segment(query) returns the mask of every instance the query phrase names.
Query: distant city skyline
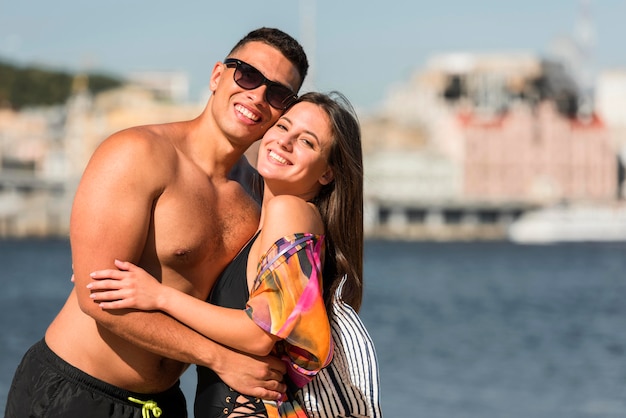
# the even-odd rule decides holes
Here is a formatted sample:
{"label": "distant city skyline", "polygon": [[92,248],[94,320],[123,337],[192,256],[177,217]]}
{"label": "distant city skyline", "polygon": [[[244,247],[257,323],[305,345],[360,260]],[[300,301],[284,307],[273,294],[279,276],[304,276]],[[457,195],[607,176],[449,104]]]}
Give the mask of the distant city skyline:
{"label": "distant city skyline", "polygon": [[[245,33],[259,26],[278,27],[293,35],[303,43],[312,62],[311,77],[305,89],[340,90],[360,109],[373,109],[381,105],[390,87],[405,82],[434,55],[451,51],[496,52],[523,51],[546,56],[558,49],[560,55],[576,54],[572,40],[579,35],[588,40],[589,48],[585,53],[592,71],[626,67],[626,59],[621,42],[626,36],[623,18],[626,14],[626,0],[558,0],[547,2],[536,0],[509,2],[482,0],[467,2],[460,0],[419,1],[401,0],[374,2],[316,0],[269,0],[264,2],[216,3],[184,1],[175,4],[143,0],[127,1],[116,0],[98,3],[73,0],[22,2],[0,0],[0,58],[22,65],[38,64],[71,71],[102,71],[122,76],[139,71],[179,71],[187,73],[190,79],[190,97],[200,99],[205,94],[211,69]],[[580,28],[584,8],[588,13],[588,26]]]}

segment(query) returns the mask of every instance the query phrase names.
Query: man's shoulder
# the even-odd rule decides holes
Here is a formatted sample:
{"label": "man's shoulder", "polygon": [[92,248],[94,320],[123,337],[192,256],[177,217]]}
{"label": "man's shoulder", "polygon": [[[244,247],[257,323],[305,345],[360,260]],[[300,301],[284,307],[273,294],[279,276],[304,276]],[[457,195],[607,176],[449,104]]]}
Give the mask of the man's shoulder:
{"label": "man's shoulder", "polygon": [[109,136],[100,144],[91,157],[89,163],[85,169],[85,175],[91,176],[116,178],[113,173],[127,179],[132,178],[141,178],[144,185],[154,184],[156,188],[163,188],[175,178],[180,166],[180,157],[174,146],[155,124],[124,129]]}
{"label": "man's shoulder", "polygon": [[121,146],[128,146],[158,148],[172,148],[172,143],[170,139],[170,134],[171,128],[166,127],[166,125],[145,125],[141,126],[137,126],[124,129],[113,134],[104,141],[113,142]]}
{"label": "man's shoulder", "polygon": [[[141,161],[137,161],[138,165],[144,162],[163,160],[176,157],[176,149],[168,135],[167,130],[161,125],[147,125],[128,128],[117,132],[106,138],[98,148],[97,153],[107,155],[111,154],[118,158],[125,156],[133,158],[136,157],[141,157]],[[161,164],[166,162],[161,161]]]}

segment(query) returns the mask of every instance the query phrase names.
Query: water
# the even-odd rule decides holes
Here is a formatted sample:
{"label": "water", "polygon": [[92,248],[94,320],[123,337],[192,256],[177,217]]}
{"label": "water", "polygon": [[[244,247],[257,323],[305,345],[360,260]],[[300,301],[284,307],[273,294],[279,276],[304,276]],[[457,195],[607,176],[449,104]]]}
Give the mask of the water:
{"label": "water", "polygon": [[[366,290],[362,316],[375,342],[380,362],[382,402],[385,417],[411,416],[433,418],[589,418],[626,416],[626,289],[626,244],[571,244],[540,246],[521,246],[508,243],[423,243],[368,241],[365,248],[365,270]],[[66,240],[0,240],[0,261],[3,290],[0,302],[0,410],[4,409],[11,378],[24,350],[41,337],[71,288],[69,246]],[[193,398],[194,371],[183,375],[182,383],[190,404]]]}

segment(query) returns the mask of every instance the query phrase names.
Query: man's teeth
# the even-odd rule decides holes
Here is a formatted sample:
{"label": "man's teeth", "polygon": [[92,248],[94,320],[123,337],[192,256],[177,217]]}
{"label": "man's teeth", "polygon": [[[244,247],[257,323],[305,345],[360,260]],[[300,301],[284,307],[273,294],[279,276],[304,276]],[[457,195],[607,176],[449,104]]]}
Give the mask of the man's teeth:
{"label": "man's teeth", "polygon": [[286,164],[287,162],[287,160],[283,158],[274,152],[272,151],[270,151],[269,156],[273,159],[282,164]]}
{"label": "man's teeth", "polygon": [[258,116],[253,113],[243,106],[241,105],[237,105],[235,109],[248,118],[254,121],[256,121],[259,119]]}

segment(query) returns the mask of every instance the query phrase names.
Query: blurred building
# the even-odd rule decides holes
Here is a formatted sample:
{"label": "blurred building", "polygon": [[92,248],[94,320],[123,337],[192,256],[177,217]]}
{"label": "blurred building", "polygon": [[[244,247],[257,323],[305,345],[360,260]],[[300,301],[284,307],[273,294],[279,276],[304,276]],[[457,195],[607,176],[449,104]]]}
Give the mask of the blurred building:
{"label": "blurred building", "polygon": [[[458,236],[501,235],[511,221],[528,209],[560,203],[594,202],[603,203],[615,201],[619,188],[619,167],[615,143],[608,128],[596,114],[580,108],[577,84],[563,65],[528,54],[462,54],[437,55],[405,85],[399,86],[391,92],[380,115],[368,119],[364,124],[367,214],[371,231],[412,231],[419,236],[454,234]],[[412,141],[395,139],[399,125],[412,133]]]}
{"label": "blurred building", "polygon": [[[565,66],[527,53],[487,54],[437,54],[406,83],[391,90],[380,112],[361,119],[365,168],[366,234],[413,238],[446,239],[504,238],[509,225],[529,210],[559,204],[591,203],[604,205],[621,199],[624,179],[623,162],[626,156],[626,72],[615,71],[602,74],[596,87],[597,111],[582,110],[577,85]],[[77,76],[72,97],[64,106],[20,111],[0,109],[0,236],[66,234],[74,190],[90,156],[101,141],[113,133],[132,126],[195,118],[205,105],[178,101],[186,95],[186,81],[174,74],[153,75],[92,97],[87,88],[88,79]]]}
{"label": "blurred building", "polygon": [[74,93],[65,105],[48,108],[27,109],[19,112],[4,109],[0,111],[0,236],[29,236],[66,235],[69,230],[69,217],[73,196],[81,175],[92,153],[103,140],[113,133],[132,126],[191,119],[200,114],[203,105],[177,101],[183,95],[180,90],[183,83],[177,84],[176,77],[147,77],[144,86],[140,83],[128,84],[120,88],[92,96],[87,89],[88,80],[82,76],[77,76],[74,85]]}
{"label": "blurred building", "polygon": [[603,72],[599,76],[595,93],[595,100],[597,112],[599,116],[605,124],[608,130],[619,157],[619,169],[620,197],[626,197],[625,169],[626,163],[626,70],[612,70]]}
{"label": "blurred building", "polygon": [[189,99],[189,76],[184,72],[164,72],[146,71],[144,72],[136,72],[131,74],[128,79],[129,83],[151,92],[157,100],[171,101],[173,103],[186,103]]}
{"label": "blurred building", "polygon": [[60,218],[66,216],[61,205],[65,192],[64,182],[48,162],[48,158],[60,144],[60,127],[64,116],[61,106],[43,109],[29,109],[19,113],[8,109],[0,109],[0,236],[15,235],[20,231],[25,235],[43,235],[62,232],[58,228]]}

